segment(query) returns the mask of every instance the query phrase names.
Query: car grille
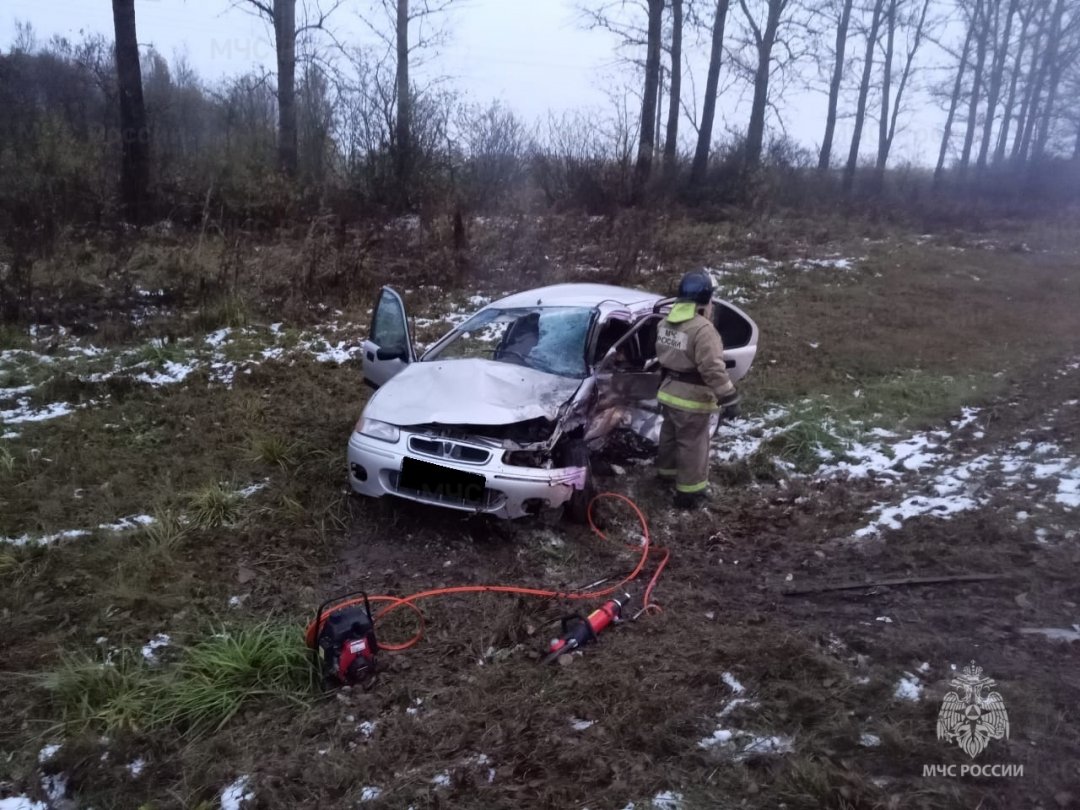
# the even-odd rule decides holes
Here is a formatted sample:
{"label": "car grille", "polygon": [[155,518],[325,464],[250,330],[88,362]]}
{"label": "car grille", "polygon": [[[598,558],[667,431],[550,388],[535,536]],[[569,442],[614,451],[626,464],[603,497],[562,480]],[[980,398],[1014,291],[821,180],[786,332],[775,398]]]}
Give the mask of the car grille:
{"label": "car grille", "polygon": [[409,441],[409,449],[413,452],[431,457],[447,459],[470,464],[483,464],[489,461],[491,457],[491,452],[485,449],[459,443],[449,440],[412,436]]}

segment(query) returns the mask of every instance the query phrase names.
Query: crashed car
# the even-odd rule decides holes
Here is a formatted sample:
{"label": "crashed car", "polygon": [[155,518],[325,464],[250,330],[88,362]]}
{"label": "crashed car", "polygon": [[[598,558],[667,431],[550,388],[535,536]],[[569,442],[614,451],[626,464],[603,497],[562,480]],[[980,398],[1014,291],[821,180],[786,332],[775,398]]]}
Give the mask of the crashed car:
{"label": "crashed car", "polygon": [[[355,493],[372,497],[394,496],[418,502],[512,519],[561,507],[580,520],[592,495],[590,455],[617,431],[627,430],[655,443],[661,419],[657,396],[661,373],[655,349],[657,327],[675,300],[640,290],[596,284],[563,284],[520,292],[488,304],[417,356],[404,303],[394,288],[382,287],[373,311],[370,339],[363,344],[364,380],[375,389],[348,442],[349,481]],[[758,327],[735,305],[716,299],[713,320],[722,337],[729,376],[736,382],[748,372],[757,350]]]}

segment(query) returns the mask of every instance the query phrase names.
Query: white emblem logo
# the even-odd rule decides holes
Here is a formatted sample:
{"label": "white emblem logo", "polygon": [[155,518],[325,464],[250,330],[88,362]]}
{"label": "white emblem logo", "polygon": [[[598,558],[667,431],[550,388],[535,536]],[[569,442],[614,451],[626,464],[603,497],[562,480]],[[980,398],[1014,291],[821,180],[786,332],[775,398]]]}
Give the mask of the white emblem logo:
{"label": "white emblem logo", "polygon": [[983,690],[996,685],[995,681],[983,675],[983,669],[972,662],[949,684],[961,692],[951,691],[944,696],[937,720],[937,738],[955,742],[973,759],[985,749],[990,741],[1009,737],[1009,721],[1002,696],[995,691],[983,696]]}

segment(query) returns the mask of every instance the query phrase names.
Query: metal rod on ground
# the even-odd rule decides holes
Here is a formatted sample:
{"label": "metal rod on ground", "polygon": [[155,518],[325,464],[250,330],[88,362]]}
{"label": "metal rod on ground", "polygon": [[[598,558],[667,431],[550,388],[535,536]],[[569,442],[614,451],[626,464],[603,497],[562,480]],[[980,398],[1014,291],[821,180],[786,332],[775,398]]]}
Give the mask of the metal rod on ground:
{"label": "metal rod on ground", "polygon": [[925,577],[913,577],[879,580],[867,582],[849,583],[783,591],[783,596],[805,595],[847,590],[855,590],[879,587],[894,587],[965,582],[973,582],[995,580],[1008,578],[1007,574],[972,574],[968,575],[960,575]]}

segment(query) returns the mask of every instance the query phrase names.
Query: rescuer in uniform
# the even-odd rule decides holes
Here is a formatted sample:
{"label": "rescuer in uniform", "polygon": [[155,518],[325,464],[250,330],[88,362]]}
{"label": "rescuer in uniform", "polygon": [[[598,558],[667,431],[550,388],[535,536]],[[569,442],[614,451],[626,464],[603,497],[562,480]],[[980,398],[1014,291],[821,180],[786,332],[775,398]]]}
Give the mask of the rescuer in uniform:
{"label": "rescuer in uniform", "polygon": [[735,418],[738,414],[739,396],[726,371],[722,340],[711,320],[713,285],[708,274],[700,270],[687,273],[680,282],[677,300],[668,316],[658,327],[656,346],[658,358],[663,370],[658,399],[662,407],[663,415],[656,469],[661,478],[676,482],[675,507],[692,509],[704,500],[708,483],[711,416],[720,410],[722,418]]}

